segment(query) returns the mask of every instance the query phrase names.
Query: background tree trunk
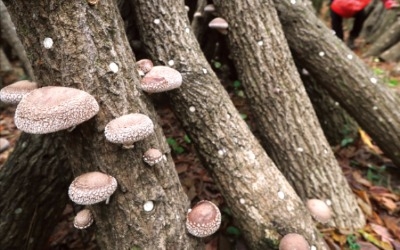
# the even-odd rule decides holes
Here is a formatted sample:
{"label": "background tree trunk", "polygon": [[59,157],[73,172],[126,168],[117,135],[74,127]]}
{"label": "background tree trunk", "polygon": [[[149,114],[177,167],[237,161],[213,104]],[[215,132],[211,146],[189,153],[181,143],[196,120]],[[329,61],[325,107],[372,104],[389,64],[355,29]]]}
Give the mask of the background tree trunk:
{"label": "background tree trunk", "polygon": [[[200,49],[195,37],[191,31],[189,21],[186,17],[184,8],[181,2],[171,0],[167,1],[163,0],[150,2],[145,0],[132,0],[136,12],[137,26],[140,31],[142,42],[155,64],[170,65],[183,73],[183,84],[179,89],[168,92],[168,97],[172,101],[174,112],[193,141],[203,162],[209,169],[214,179],[218,184],[239,226],[252,249],[276,249],[279,238],[290,232],[296,232],[304,235],[310,244],[322,249],[323,244],[313,226],[310,218],[301,201],[253,136],[233,105],[229,97],[208,64]],[[279,198],[277,194],[285,194],[283,199]],[[153,21],[159,19],[158,25]]]}
{"label": "background tree trunk", "polygon": [[0,212],[1,216],[0,225],[0,245],[2,249],[43,249],[51,233],[62,214],[64,208],[68,201],[66,190],[72,179],[72,173],[69,167],[64,149],[61,145],[61,139],[57,134],[47,135],[31,135],[23,133],[20,137],[16,146],[5,164],[1,169],[0,174],[0,192],[3,196],[0,200]]}
{"label": "background tree trunk", "polygon": [[299,195],[304,200],[315,198],[330,201],[335,215],[330,225],[340,228],[349,228],[356,229],[360,228],[366,223],[362,212],[358,207],[355,199],[339,166],[318,122],[311,103],[303,86],[292,58],[272,1],[247,1],[214,1],[217,8],[230,25],[228,36],[232,56],[250,103],[251,108],[255,115],[264,148],[284,174]]}
{"label": "background tree trunk", "polygon": [[303,67],[307,69],[310,73],[330,94],[335,100],[339,102],[342,106],[374,140],[382,150],[400,168],[400,113],[398,108],[400,104],[400,99],[393,91],[382,84],[369,68],[337,38],[331,32],[307,7],[300,3],[293,5],[286,1],[275,0],[275,5],[291,50],[295,59]]}
{"label": "background tree trunk", "polygon": [[[185,217],[189,203],[182,189],[171,159],[151,167],[145,165],[142,160],[143,152],[153,146],[165,152],[169,150],[153,109],[147,100],[137,88],[138,78],[134,60],[123,29],[123,25],[117,9],[111,0],[105,0],[92,7],[85,1],[74,2],[44,1],[5,1],[20,34],[26,37],[23,41],[31,60],[39,82],[43,85],[61,85],[82,89],[94,95],[100,105],[100,111],[95,118],[83,124],[70,133],[60,132],[64,140],[63,144],[68,152],[68,159],[75,175],[96,170],[112,175],[117,179],[119,186],[108,205],[102,203],[90,206],[95,218],[97,231],[96,236],[100,247],[106,249],[201,249],[199,242],[185,233]],[[111,119],[132,112],[139,112],[149,115],[155,124],[156,134],[136,144],[134,150],[124,150],[121,146],[106,142],[104,135],[104,127]],[[43,48],[42,42],[45,37],[53,38],[54,44],[51,49]],[[155,206],[151,212],[145,212],[142,205],[147,201],[153,201]],[[107,67],[112,61],[118,65],[119,71],[114,73]]]}
{"label": "background tree trunk", "polygon": [[380,55],[379,58],[383,60],[383,61],[390,62],[399,62],[400,60],[400,39],[399,42],[398,42]]}

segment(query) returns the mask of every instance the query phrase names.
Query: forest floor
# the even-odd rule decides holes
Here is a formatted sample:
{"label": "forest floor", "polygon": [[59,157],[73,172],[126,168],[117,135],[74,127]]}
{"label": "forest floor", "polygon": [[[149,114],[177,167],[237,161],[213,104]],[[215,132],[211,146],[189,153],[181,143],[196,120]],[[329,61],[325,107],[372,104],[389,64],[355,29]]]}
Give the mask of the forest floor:
{"label": "forest floor", "polygon": [[[332,147],[339,163],[367,219],[367,225],[357,232],[340,231],[334,228],[320,228],[331,249],[363,249],[367,250],[380,249],[387,250],[391,249],[400,250],[400,171],[382,153],[365,134],[356,138],[343,138],[346,143]],[[241,237],[240,229],[235,227],[235,221],[217,186],[201,163],[197,156],[193,145],[188,138],[166,102],[161,98],[156,104],[163,128],[172,152],[181,183],[192,204],[204,199],[212,201],[220,206],[223,216],[222,225],[218,232],[204,240],[207,242],[207,250],[223,249],[248,249]],[[57,226],[48,242],[48,249],[55,250],[67,249],[82,250],[97,249],[93,227],[83,231],[75,229],[72,225],[74,213],[72,203],[65,208],[62,219]],[[214,69],[219,74],[223,83],[237,108],[252,130],[256,132],[254,122],[239,81],[227,80],[222,69],[218,67]],[[11,153],[20,134],[13,122],[13,116],[15,108],[8,106],[0,110],[0,136],[10,141],[10,148],[0,153],[0,168]],[[389,87],[400,93],[400,71],[395,69],[395,64],[381,62],[370,59],[365,59],[378,77],[382,78]],[[23,75],[21,68],[16,65],[15,70],[3,78],[4,86],[21,79]]]}

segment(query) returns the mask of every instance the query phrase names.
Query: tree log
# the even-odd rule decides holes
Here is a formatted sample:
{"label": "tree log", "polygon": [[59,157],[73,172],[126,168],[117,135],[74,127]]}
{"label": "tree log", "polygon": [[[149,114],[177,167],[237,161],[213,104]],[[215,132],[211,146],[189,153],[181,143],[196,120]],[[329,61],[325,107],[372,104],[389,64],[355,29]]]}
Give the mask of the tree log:
{"label": "tree log", "polygon": [[399,42],[398,42],[394,45],[388,49],[379,56],[379,58],[386,62],[399,62],[400,60],[400,39]]}
{"label": "tree log", "polygon": [[313,76],[330,94],[357,122],[373,139],[380,148],[396,165],[400,168],[400,112],[398,108],[400,104],[400,99],[393,91],[383,84],[379,80],[367,66],[352,52],[348,49],[344,43],[333,35],[330,29],[311,12],[307,6],[300,2],[293,4],[287,1],[281,1],[275,0],[275,5],[284,31],[295,60]]}
{"label": "tree log", "polygon": [[23,249],[44,249],[48,239],[54,228],[58,222],[68,201],[66,190],[72,179],[72,173],[66,158],[68,158],[62,145],[62,140],[57,134],[47,135],[31,135],[23,133],[20,137],[14,150],[0,171],[0,190],[2,197],[0,200],[0,211],[1,216],[0,225],[0,245],[2,249],[16,250]]}
{"label": "tree log", "polygon": [[[109,204],[101,203],[90,206],[95,218],[96,238],[100,247],[106,249],[199,249],[203,248],[199,241],[186,234],[185,223],[189,203],[183,191],[170,156],[169,149],[152,106],[145,96],[138,90],[139,78],[132,52],[129,47],[118,11],[112,0],[104,0],[93,6],[85,1],[62,2],[56,1],[9,1],[5,2],[23,40],[25,47],[33,60],[33,68],[41,85],[59,85],[78,88],[87,91],[99,101],[100,111],[94,118],[77,127],[71,132],[57,132],[63,137],[63,145],[68,152],[68,160],[75,176],[90,171],[99,171],[112,175],[117,179],[118,187]],[[155,125],[155,134],[136,144],[134,150],[125,150],[121,146],[106,141],[104,134],[104,127],[112,119],[128,113],[143,113],[149,116]],[[151,167],[144,164],[142,154],[151,147],[155,147],[166,153],[168,160]],[[42,42],[46,37],[52,39],[54,43],[51,48],[44,48]],[[142,206],[148,201],[154,202],[154,210],[147,212]],[[114,62],[119,68],[113,71],[108,66]]]}
{"label": "tree log", "polygon": [[247,241],[252,249],[276,249],[278,241],[285,233],[296,232],[302,234],[311,244],[323,249],[323,242],[313,226],[310,218],[301,201],[251,133],[247,125],[241,118],[230,99],[207,62],[201,51],[194,35],[191,31],[189,21],[186,16],[183,6],[176,1],[171,0],[167,1],[163,0],[149,2],[145,0],[132,0],[143,45],[155,64],[170,65],[183,73],[183,85],[178,89],[167,93],[175,113],[193,142],[205,166],[207,166],[218,185]]}

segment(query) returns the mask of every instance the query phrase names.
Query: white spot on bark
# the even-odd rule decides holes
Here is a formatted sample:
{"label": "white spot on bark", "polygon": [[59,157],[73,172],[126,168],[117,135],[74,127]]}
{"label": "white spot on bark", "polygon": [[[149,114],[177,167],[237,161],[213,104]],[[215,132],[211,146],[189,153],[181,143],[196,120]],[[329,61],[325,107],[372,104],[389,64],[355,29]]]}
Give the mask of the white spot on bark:
{"label": "white spot on bark", "polygon": [[305,150],[301,147],[298,147],[296,150],[299,152],[303,152]]}
{"label": "white spot on bark", "polygon": [[247,155],[250,160],[254,160],[256,158],[255,154],[251,151],[247,151]]}
{"label": "white spot on bark", "polygon": [[162,156],[164,163],[165,161],[166,163],[167,159],[166,155],[164,155]]}
{"label": "white spot on bark", "polygon": [[149,212],[153,210],[154,209],[154,205],[153,201],[149,200],[151,201],[146,201],[143,206],[144,211]]}
{"label": "white spot on bark", "polygon": [[303,75],[309,75],[309,73],[304,67],[301,71]]}
{"label": "white spot on bark", "polygon": [[285,197],[285,195],[283,191],[278,191],[278,196],[280,199],[284,199]]}
{"label": "white spot on bark", "polygon": [[204,74],[207,74],[208,73],[207,69],[203,68],[202,70]]}
{"label": "white spot on bark", "polygon": [[113,73],[117,73],[119,69],[118,65],[115,63],[113,62],[109,64],[109,68]]}
{"label": "white spot on bark", "polygon": [[245,204],[245,199],[241,198],[240,198],[239,202],[241,203],[239,204]]}
{"label": "white spot on bark", "polygon": [[333,205],[332,204],[332,201],[328,199],[324,202],[329,206]]}
{"label": "white spot on bark", "polygon": [[260,46],[264,45],[263,44],[263,41],[261,41],[263,40],[259,41],[256,43]]}
{"label": "white spot on bark", "polygon": [[378,107],[374,106],[373,105],[373,110],[378,110]]}
{"label": "white spot on bark", "polygon": [[196,110],[194,106],[190,106],[189,109],[190,112],[195,112]]}
{"label": "white spot on bark", "polygon": [[223,156],[225,152],[223,151],[225,150],[218,150],[218,154],[219,156]]}
{"label": "white spot on bark", "polygon": [[376,84],[378,81],[376,78],[372,77],[370,79],[371,83]]}
{"label": "white spot on bark", "polygon": [[353,55],[352,54],[348,54],[347,57],[350,61],[351,60],[353,59]]}
{"label": "white spot on bark", "polygon": [[185,30],[186,33],[189,33],[190,32],[190,28],[186,27]]}
{"label": "white spot on bark", "polygon": [[321,51],[320,53],[319,51],[319,56],[323,57],[324,55],[325,57],[325,52]]}
{"label": "white spot on bark", "polygon": [[339,103],[337,102],[334,103],[335,106],[339,106]]}
{"label": "white spot on bark", "polygon": [[296,0],[290,0],[291,4],[296,4]]}
{"label": "white spot on bark", "polygon": [[154,19],[154,21],[153,22],[158,25],[159,23],[160,25],[160,19]]}
{"label": "white spot on bark", "polygon": [[43,46],[47,49],[53,48],[52,47],[54,43],[52,39],[47,37],[43,40]]}
{"label": "white spot on bark", "polygon": [[317,250],[317,247],[313,245],[312,245],[310,249],[311,250]]}
{"label": "white spot on bark", "polygon": [[173,60],[169,60],[168,63],[169,66],[173,66],[174,65],[174,61]]}

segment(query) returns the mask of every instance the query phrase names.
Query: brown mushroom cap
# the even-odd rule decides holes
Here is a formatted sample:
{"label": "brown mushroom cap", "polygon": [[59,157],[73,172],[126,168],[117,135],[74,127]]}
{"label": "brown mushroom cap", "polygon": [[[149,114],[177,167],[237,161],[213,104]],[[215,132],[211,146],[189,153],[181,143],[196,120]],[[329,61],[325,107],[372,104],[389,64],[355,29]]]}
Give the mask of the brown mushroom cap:
{"label": "brown mushroom cap", "polygon": [[146,92],[151,93],[155,93],[162,92],[174,89],[180,87],[182,83],[182,75],[176,70],[170,67],[164,66],[154,66],[144,77],[141,82],[141,89]]}
{"label": "brown mushroom cap", "polygon": [[306,205],[314,219],[321,223],[327,223],[331,218],[332,217],[332,213],[329,207],[324,201],[317,199],[309,199]]}
{"label": "brown mushroom cap", "polygon": [[187,214],[186,226],[189,233],[197,237],[206,237],[215,233],[219,229],[221,222],[221,214],[219,208],[213,203],[209,201],[204,200],[197,203]]}
{"label": "brown mushroom cap", "polygon": [[308,243],[305,238],[301,235],[293,233],[289,233],[282,238],[279,245],[279,250],[309,250],[310,248],[309,244]]}
{"label": "brown mushroom cap", "polygon": [[161,161],[163,157],[163,155],[161,151],[157,149],[151,148],[145,152],[143,156],[143,160],[148,164],[151,166],[152,166]]}
{"label": "brown mushroom cap", "polygon": [[113,120],[108,123],[105,128],[105,135],[107,140],[113,143],[118,143],[127,145],[143,139],[150,135],[154,132],[154,125],[151,119],[147,116],[139,113],[135,113],[131,114],[124,115]]}
{"label": "brown mushroom cap", "polygon": [[30,92],[38,87],[36,82],[32,82],[27,80],[22,80],[24,81],[19,81],[9,85],[5,87],[0,90],[0,100],[5,103],[14,104],[18,104],[24,96]]}
{"label": "brown mushroom cap", "polygon": [[90,226],[93,222],[93,217],[91,211],[88,209],[84,209],[80,211],[79,211],[74,218],[73,224],[75,228],[80,229],[84,229]]}
{"label": "brown mushroom cap", "polygon": [[115,191],[117,187],[117,182],[115,178],[109,175],[99,172],[89,172],[76,177],[69,187],[68,194],[71,200],[77,204],[84,205],[89,205],[101,202],[108,199]]}
{"label": "brown mushroom cap", "polygon": [[147,59],[142,59],[138,61],[137,60],[136,65],[137,67],[140,75],[144,75],[150,71],[153,67],[153,64],[151,60]]}
{"label": "brown mushroom cap", "polygon": [[39,88],[32,91],[24,97],[18,105],[15,114],[15,124],[17,128],[25,132],[35,134],[43,134],[55,132],[73,127],[91,118],[99,112],[99,105],[93,96],[84,91],[77,89],[65,87],[51,86]]}

